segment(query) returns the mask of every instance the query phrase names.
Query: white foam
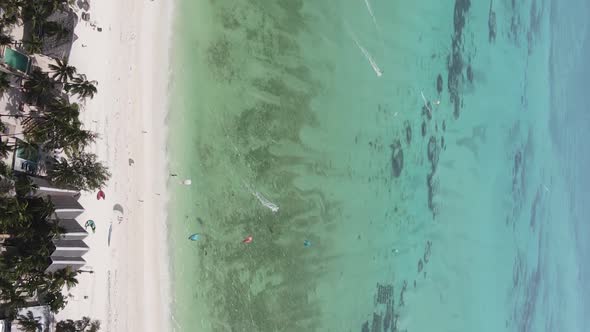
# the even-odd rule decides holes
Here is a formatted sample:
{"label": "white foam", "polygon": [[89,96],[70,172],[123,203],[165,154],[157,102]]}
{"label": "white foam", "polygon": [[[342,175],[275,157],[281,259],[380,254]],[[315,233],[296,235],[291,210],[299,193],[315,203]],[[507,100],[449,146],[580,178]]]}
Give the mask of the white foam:
{"label": "white foam", "polygon": [[365,57],[369,62],[377,76],[380,77],[382,76],[383,72],[370,54],[358,41],[354,34],[350,29],[347,29],[351,37],[355,43],[358,48],[359,48]]}
{"label": "white foam", "polygon": [[253,194],[264,206],[268,208],[274,213],[278,212],[279,208],[279,206],[278,206],[267,199],[260,193],[258,192],[254,192]]}
{"label": "white foam", "polygon": [[278,212],[279,208],[279,206],[275,204],[263,196],[260,192],[256,191],[248,184],[244,182],[245,187],[251,192],[251,194],[255,196],[261,204],[268,208],[274,213]]}

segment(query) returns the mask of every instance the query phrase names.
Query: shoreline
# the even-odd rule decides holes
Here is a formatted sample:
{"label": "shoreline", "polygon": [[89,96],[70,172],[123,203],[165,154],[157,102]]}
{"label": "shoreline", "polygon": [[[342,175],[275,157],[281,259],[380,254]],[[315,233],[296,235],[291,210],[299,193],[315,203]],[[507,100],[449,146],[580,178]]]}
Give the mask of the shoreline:
{"label": "shoreline", "polygon": [[[81,118],[86,128],[99,134],[97,142],[90,147],[110,169],[112,177],[105,188],[106,200],[97,201],[95,192],[83,193],[80,201],[86,210],[77,220],[82,224],[88,219],[96,220],[97,232],[89,235],[86,241],[91,250],[84,257],[88,264],[81,270],[94,272],[79,274],[79,285],[65,293],[70,295],[67,307],[56,316],[56,320],[81,318],[87,316],[101,321],[101,331],[161,331],[170,329],[171,317],[171,291],[170,250],[168,243],[167,209],[169,200],[168,175],[168,136],[169,84],[171,73],[171,41],[174,5],[168,2],[135,0],[122,2],[114,0],[106,0],[92,5],[90,9],[91,21],[102,28],[102,32],[97,31],[87,22],[80,20],[75,30],[78,39],[73,44],[69,62],[91,79],[98,81],[98,92],[94,99],[86,102]],[[120,204],[124,209],[122,222],[112,209],[114,204]]]}

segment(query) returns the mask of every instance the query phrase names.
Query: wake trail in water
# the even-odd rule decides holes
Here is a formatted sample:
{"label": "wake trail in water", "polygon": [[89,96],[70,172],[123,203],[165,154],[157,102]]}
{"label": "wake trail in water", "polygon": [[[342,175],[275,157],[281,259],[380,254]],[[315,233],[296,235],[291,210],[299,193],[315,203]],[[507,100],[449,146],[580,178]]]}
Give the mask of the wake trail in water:
{"label": "wake trail in water", "polygon": [[428,104],[427,99],[426,99],[424,94],[421,90],[421,95],[424,102],[424,106],[432,113],[432,110]]}
{"label": "wake trail in water", "polygon": [[373,21],[375,28],[379,31],[380,31],[374,14],[370,3],[369,0],[364,0],[368,11]]}
{"label": "wake trail in water", "polygon": [[370,54],[358,41],[354,33],[348,27],[348,25],[346,25],[349,34],[355,43],[356,45],[363,54],[365,57],[369,62],[377,76],[380,77],[382,76],[383,72]]}
{"label": "wake trail in water", "polygon": [[[279,206],[269,200],[245,181],[243,179],[242,182],[246,188],[252,195],[256,197],[261,204],[269,209],[274,213],[279,212]],[[231,140],[226,127],[219,120],[219,125],[223,130],[228,141],[231,145],[238,156],[242,156],[240,150]],[[238,178],[237,174],[233,170],[233,169],[226,166],[226,168],[229,172],[233,178]]]}
{"label": "wake trail in water", "polygon": [[244,182],[244,184],[249,191],[250,191],[252,195],[256,197],[261,204],[269,209],[274,213],[278,212],[279,208],[279,206],[275,204],[266,198],[259,192],[254,190],[251,186]]}

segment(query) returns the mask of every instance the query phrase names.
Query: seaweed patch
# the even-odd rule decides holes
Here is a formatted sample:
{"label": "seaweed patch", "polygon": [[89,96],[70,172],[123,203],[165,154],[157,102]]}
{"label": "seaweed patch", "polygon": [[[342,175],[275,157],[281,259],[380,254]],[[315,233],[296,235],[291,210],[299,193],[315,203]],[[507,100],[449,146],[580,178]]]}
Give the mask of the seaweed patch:
{"label": "seaweed patch", "polygon": [[397,140],[390,146],[392,150],[391,160],[392,174],[396,178],[400,176],[403,168],[404,159],[402,146],[399,140]]}
{"label": "seaweed patch", "polygon": [[412,130],[409,121],[405,121],[404,126],[405,126],[405,130],[406,142],[409,146],[410,145],[412,140]]}
{"label": "seaweed patch", "polygon": [[488,16],[488,28],[489,32],[488,33],[489,41],[490,43],[495,42],[497,30],[496,23],[496,14],[494,10],[493,12],[493,3],[494,2],[490,1],[490,4]]}

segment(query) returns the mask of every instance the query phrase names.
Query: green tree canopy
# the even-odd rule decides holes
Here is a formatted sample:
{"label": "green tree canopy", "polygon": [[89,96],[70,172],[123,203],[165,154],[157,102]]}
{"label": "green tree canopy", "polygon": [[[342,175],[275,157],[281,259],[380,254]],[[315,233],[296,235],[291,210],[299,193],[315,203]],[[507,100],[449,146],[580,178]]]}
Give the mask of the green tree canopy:
{"label": "green tree canopy", "polygon": [[42,326],[40,322],[35,318],[33,313],[29,310],[26,315],[19,315],[17,318],[19,325],[20,330],[24,331],[25,332],[37,332],[40,327]]}
{"label": "green tree canopy", "polygon": [[96,320],[92,320],[92,319],[88,317],[84,317],[80,320],[75,321],[70,319],[69,320],[59,321],[56,326],[56,332],[96,332],[100,330],[100,321]]}
{"label": "green tree canopy", "polygon": [[55,58],[56,64],[49,64],[49,68],[51,69],[52,73],[51,77],[57,81],[65,83],[74,79],[77,72],[76,67],[69,65],[67,59],[61,60]]}
{"label": "green tree canopy", "polygon": [[54,81],[47,75],[49,74],[43,72],[39,69],[34,69],[30,74],[27,80],[24,82],[23,87],[25,92],[25,96],[29,102],[34,103],[43,103],[49,101],[53,99],[53,95],[56,90],[56,85]]}
{"label": "green tree canopy", "polygon": [[11,85],[10,79],[8,74],[4,72],[0,71],[0,97],[2,97],[3,96],[5,92],[7,92]]}
{"label": "green tree canopy", "polygon": [[22,122],[24,129],[25,137],[29,142],[39,144],[46,150],[63,149],[67,152],[72,153],[80,151],[96,138],[96,134],[90,131],[82,129],[82,124],[79,119],[79,104],[72,104],[60,99],[56,99],[47,106],[42,114],[26,117]]}
{"label": "green tree canopy", "polygon": [[92,99],[97,92],[96,83],[95,81],[88,81],[85,75],[80,75],[72,79],[73,80],[65,85],[65,90],[73,95],[78,95],[82,99],[89,97]]}
{"label": "green tree canopy", "polygon": [[68,159],[62,157],[53,165],[48,170],[48,177],[52,183],[57,185],[84,191],[89,191],[98,189],[104,186],[111,175],[106,166],[97,161],[97,155],[81,151],[73,155]]}

